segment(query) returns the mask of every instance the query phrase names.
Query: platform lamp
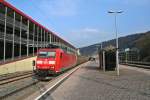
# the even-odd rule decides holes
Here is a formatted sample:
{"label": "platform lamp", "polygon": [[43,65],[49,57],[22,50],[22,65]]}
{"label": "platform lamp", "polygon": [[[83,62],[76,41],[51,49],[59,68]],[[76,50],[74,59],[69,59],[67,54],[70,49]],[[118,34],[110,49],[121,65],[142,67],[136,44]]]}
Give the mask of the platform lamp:
{"label": "platform lamp", "polygon": [[119,56],[118,45],[118,38],[117,25],[117,15],[121,13],[123,13],[123,11],[108,11],[108,13],[113,14],[115,17],[115,26],[116,40],[116,61],[117,73],[118,77],[119,75],[119,59],[118,54]]}

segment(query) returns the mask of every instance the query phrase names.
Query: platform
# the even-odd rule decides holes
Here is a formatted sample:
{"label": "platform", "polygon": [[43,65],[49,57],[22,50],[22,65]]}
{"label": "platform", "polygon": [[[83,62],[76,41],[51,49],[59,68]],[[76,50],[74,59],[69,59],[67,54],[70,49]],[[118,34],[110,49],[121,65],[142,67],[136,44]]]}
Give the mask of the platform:
{"label": "platform", "polygon": [[36,59],[36,57],[30,57],[28,58],[16,61],[12,61],[12,62],[6,64],[0,65],[0,75],[9,74],[18,72],[31,71],[33,70],[32,61]]}
{"label": "platform", "polygon": [[150,73],[150,71],[149,70],[143,71],[144,69],[140,70],[142,71],[136,69],[125,66],[120,66],[120,75],[119,77],[117,76],[115,71],[110,71],[104,72],[99,70],[98,65],[99,64],[94,61],[93,62],[89,62],[89,64],[80,68],[74,73],[65,81],[59,86],[50,94],[46,100],[150,100],[150,74],[147,73]]}

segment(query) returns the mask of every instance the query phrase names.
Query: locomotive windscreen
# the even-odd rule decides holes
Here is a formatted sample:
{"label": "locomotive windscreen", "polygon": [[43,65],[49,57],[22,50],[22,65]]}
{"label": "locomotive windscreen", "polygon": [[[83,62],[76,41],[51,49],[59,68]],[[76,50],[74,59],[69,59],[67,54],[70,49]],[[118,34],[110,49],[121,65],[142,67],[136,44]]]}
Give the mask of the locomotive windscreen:
{"label": "locomotive windscreen", "polygon": [[56,52],[52,51],[41,51],[38,53],[38,57],[41,58],[55,58]]}

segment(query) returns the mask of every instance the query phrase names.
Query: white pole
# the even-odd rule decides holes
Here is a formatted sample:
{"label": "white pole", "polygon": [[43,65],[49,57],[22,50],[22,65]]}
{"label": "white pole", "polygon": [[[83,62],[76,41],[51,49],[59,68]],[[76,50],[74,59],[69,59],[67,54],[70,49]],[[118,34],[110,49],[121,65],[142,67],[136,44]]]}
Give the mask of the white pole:
{"label": "white pole", "polygon": [[15,46],[14,48],[15,44],[15,26],[16,14],[14,10],[13,15],[13,39],[12,52],[12,60],[14,60],[14,52]]}
{"label": "white pole", "polygon": [[28,27],[27,34],[27,58],[29,55],[29,29],[30,21],[28,19],[27,23]]}
{"label": "white pole", "polygon": [[116,37],[116,61],[117,73],[118,77],[119,75],[119,60],[118,56],[119,52],[118,51],[118,37],[117,28],[117,24],[116,17],[117,13],[115,13],[115,25]]}
{"label": "white pole", "polygon": [[103,51],[103,70],[105,73],[105,51]]}
{"label": "white pole", "polygon": [[117,73],[118,77],[119,75],[119,60],[118,53],[119,55],[118,46],[118,39],[117,26],[117,22],[116,18],[117,14],[124,12],[122,11],[114,11],[116,12],[112,11],[108,11],[108,13],[110,13],[114,14],[115,18],[115,26],[116,40],[116,61]]}
{"label": "white pole", "polygon": [[22,44],[21,46],[22,42],[22,15],[20,18],[20,48],[19,52],[20,50],[19,55],[21,59],[22,51]]}
{"label": "white pole", "polygon": [[33,57],[34,55],[35,43],[35,23],[33,26]]}
{"label": "white pole", "polygon": [[4,63],[6,59],[6,40],[7,28],[7,7],[5,7],[5,19],[4,32],[4,47],[3,52],[4,50],[3,54],[4,52],[3,59]]}

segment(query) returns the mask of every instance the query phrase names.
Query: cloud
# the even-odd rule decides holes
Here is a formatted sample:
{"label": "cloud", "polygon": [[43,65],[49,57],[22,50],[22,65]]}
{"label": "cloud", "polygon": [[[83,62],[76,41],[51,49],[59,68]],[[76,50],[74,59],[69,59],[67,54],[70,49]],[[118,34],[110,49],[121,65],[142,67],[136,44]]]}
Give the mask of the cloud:
{"label": "cloud", "polygon": [[76,39],[74,38],[79,39],[88,39],[95,36],[95,35],[99,35],[100,34],[100,30],[99,30],[95,28],[82,28],[84,29],[73,30],[69,33],[71,34],[75,34],[75,37],[72,39]]}
{"label": "cloud", "polygon": [[99,33],[99,30],[94,28],[85,28],[82,30],[80,30],[80,32],[87,33],[93,33],[91,34],[95,33],[93,34],[98,33]]}
{"label": "cloud", "polygon": [[40,5],[39,6],[42,11],[46,11],[46,13],[50,14],[48,15],[59,16],[73,16],[77,14],[77,10],[78,6],[77,7],[78,0],[40,0]]}
{"label": "cloud", "polygon": [[67,32],[70,33],[65,35],[65,39],[70,41],[72,43],[77,47],[81,47],[89,45],[103,41],[105,39],[103,39],[105,35],[108,35],[103,33],[106,33],[101,30],[97,28],[81,28],[83,29],[72,30],[71,32]]}

